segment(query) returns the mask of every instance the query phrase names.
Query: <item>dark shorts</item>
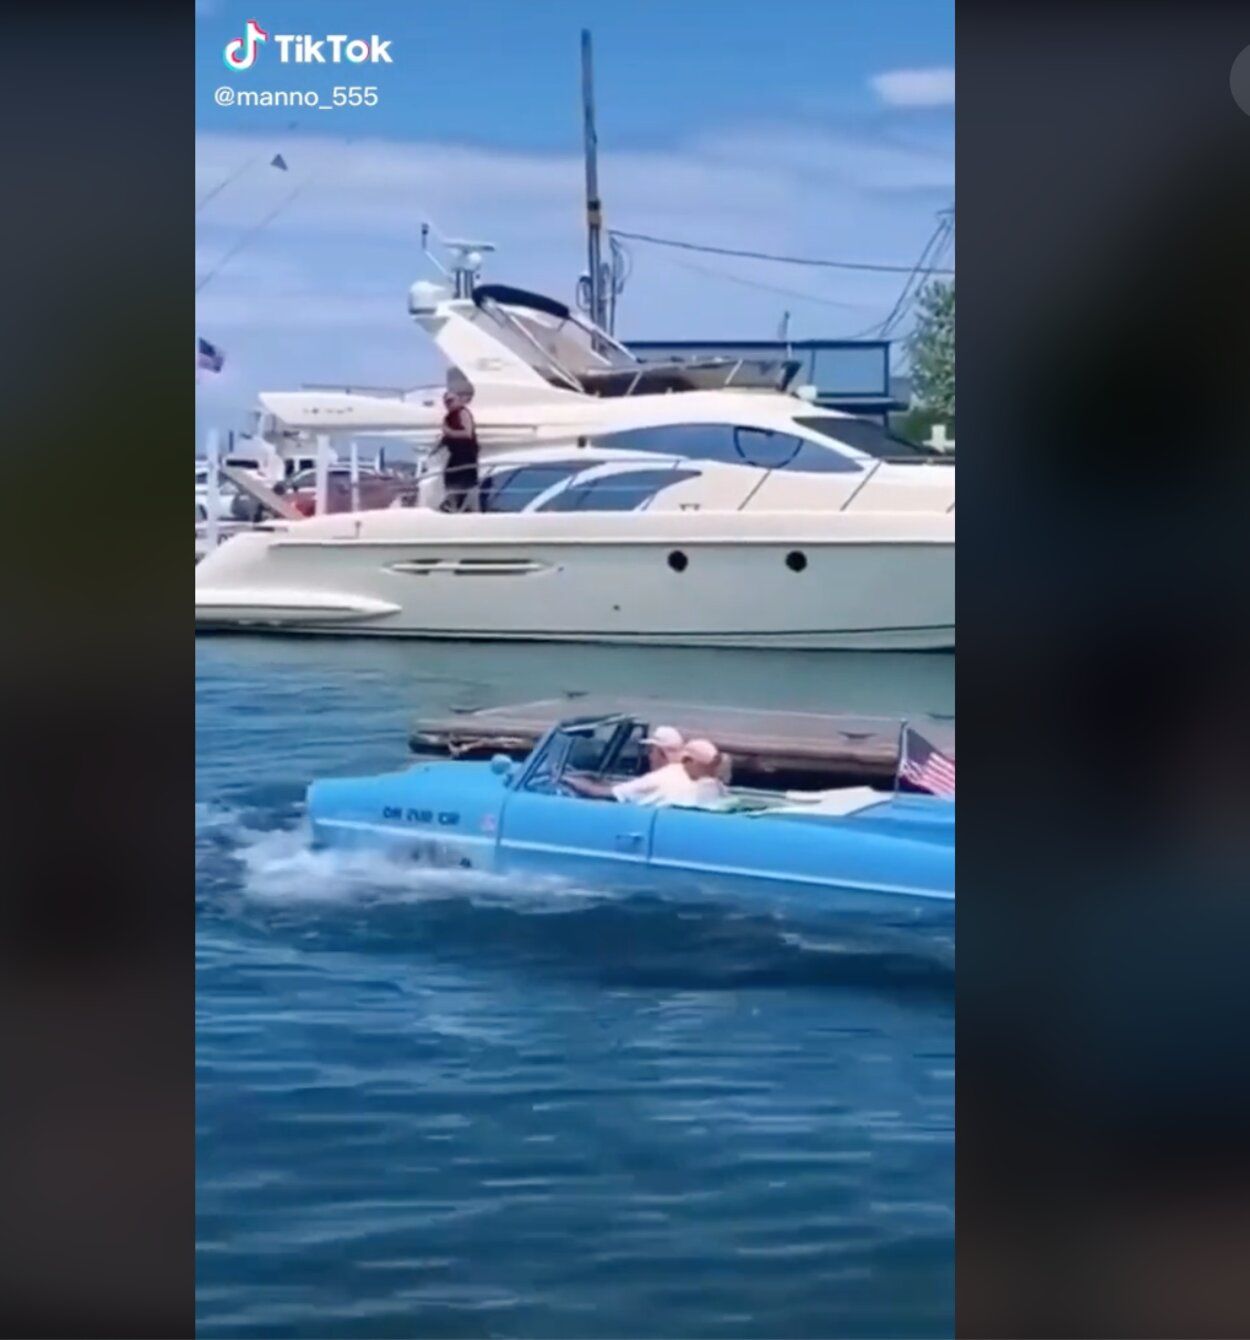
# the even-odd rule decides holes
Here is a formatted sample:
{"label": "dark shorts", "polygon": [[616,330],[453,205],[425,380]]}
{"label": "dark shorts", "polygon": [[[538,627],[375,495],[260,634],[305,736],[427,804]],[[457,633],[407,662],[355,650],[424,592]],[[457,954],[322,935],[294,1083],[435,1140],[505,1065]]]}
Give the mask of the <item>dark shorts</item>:
{"label": "dark shorts", "polygon": [[470,491],[478,486],[479,480],[477,454],[475,450],[467,452],[461,449],[448,449],[448,462],[444,472],[444,483],[446,494],[446,506],[450,509],[458,509],[462,508]]}

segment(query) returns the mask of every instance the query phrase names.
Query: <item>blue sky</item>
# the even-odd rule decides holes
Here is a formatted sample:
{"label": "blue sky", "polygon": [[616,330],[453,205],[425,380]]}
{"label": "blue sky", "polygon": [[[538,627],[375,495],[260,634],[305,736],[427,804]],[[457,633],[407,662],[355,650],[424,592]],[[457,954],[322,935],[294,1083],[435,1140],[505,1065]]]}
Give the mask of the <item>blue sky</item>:
{"label": "blue sky", "polygon": [[[196,214],[198,294],[197,330],[227,352],[226,374],[199,387],[199,422],[233,426],[258,391],[323,380],[409,386],[440,377],[440,364],[405,314],[405,293],[412,280],[431,277],[419,251],[418,226],[427,217],[446,233],[490,238],[500,246],[487,275],[568,298],[583,259],[579,31],[594,32],[602,194],[608,226],[729,246],[858,260],[911,263],[954,194],[954,5],[940,0],[689,0],[683,4],[636,0],[611,6],[563,0],[196,0],[197,203],[221,187]],[[621,303],[617,332],[627,338],[769,337],[788,308],[794,337],[850,335],[886,315],[902,280],[676,253],[633,244],[633,273]],[[375,34],[391,42],[392,65],[281,65],[271,41],[248,72],[227,71],[221,51],[251,17],[269,32]],[[333,110],[217,107],[214,89],[314,89],[327,101],[335,84],[376,85],[377,107]],[[267,166],[275,151],[290,165],[285,174]]]}

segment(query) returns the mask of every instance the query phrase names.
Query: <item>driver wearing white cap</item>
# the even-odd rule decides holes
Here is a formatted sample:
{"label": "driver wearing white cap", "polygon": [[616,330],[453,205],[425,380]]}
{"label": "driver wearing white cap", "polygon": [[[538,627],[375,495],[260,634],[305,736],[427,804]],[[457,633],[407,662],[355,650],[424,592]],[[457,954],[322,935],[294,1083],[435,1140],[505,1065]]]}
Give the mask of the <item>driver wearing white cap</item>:
{"label": "driver wearing white cap", "polygon": [[648,746],[652,770],[640,777],[614,785],[583,778],[565,777],[566,782],[582,795],[644,806],[713,806],[726,796],[725,789],[716,777],[721,755],[716,746],[707,740],[684,742],[680,733],[674,727],[660,726],[642,741]]}
{"label": "driver wearing white cap", "polygon": [[565,782],[580,794],[593,798],[602,798],[641,803],[656,803],[642,798],[659,792],[685,775],[679,759],[685,743],[682,733],[672,726],[661,725],[656,727],[640,742],[647,747],[648,771],[643,775],[623,783],[613,784],[580,777],[566,775]]}
{"label": "driver wearing white cap", "polygon": [[642,742],[648,747],[648,759],[651,770],[643,776],[608,787],[604,794],[620,802],[648,805],[670,803],[663,798],[680,790],[687,779],[681,759],[685,745],[683,735],[674,727],[664,725],[656,727]]}
{"label": "driver wearing white cap", "polygon": [[643,738],[641,743],[647,746],[649,770],[655,771],[679,760],[685,743],[682,733],[672,726],[660,725],[653,729],[651,733]]}

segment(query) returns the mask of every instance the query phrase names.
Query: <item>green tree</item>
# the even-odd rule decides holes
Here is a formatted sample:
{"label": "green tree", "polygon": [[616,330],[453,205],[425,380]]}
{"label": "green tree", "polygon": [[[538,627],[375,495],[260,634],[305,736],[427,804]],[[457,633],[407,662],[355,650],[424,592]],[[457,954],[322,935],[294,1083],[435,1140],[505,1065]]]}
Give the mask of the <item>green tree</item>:
{"label": "green tree", "polygon": [[933,281],[922,289],[917,302],[917,321],[907,343],[911,364],[914,391],[917,405],[933,414],[934,418],[953,426],[955,414],[955,291],[953,282]]}

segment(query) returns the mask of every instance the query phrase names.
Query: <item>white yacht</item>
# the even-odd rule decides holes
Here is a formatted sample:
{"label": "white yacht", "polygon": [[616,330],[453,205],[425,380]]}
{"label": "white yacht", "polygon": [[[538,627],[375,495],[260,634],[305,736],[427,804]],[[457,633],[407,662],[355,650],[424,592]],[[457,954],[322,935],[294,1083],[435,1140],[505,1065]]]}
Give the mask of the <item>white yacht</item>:
{"label": "white yacht", "polygon": [[[427,469],[404,506],[269,522],[228,540],[196,569],[197,627],[391,636],[801,648],[942,649],[954,646],[954,471],[952,458],[910,447],[871,422],[815,406],[810,396],[790,391],[797,363],[718,359],[648,364],[565,306],[538,295],[498,285],[478,285],[465,297],[419,282],[410,293],[410,310],[450,364],[450,377],[470,387],[481,452],[480,511],[441,512],[441,470]],[[322,390],[263,394],[260,403],[287,433],[394,436],[432,449],[442,427],[441,387],[397,397]]]}

